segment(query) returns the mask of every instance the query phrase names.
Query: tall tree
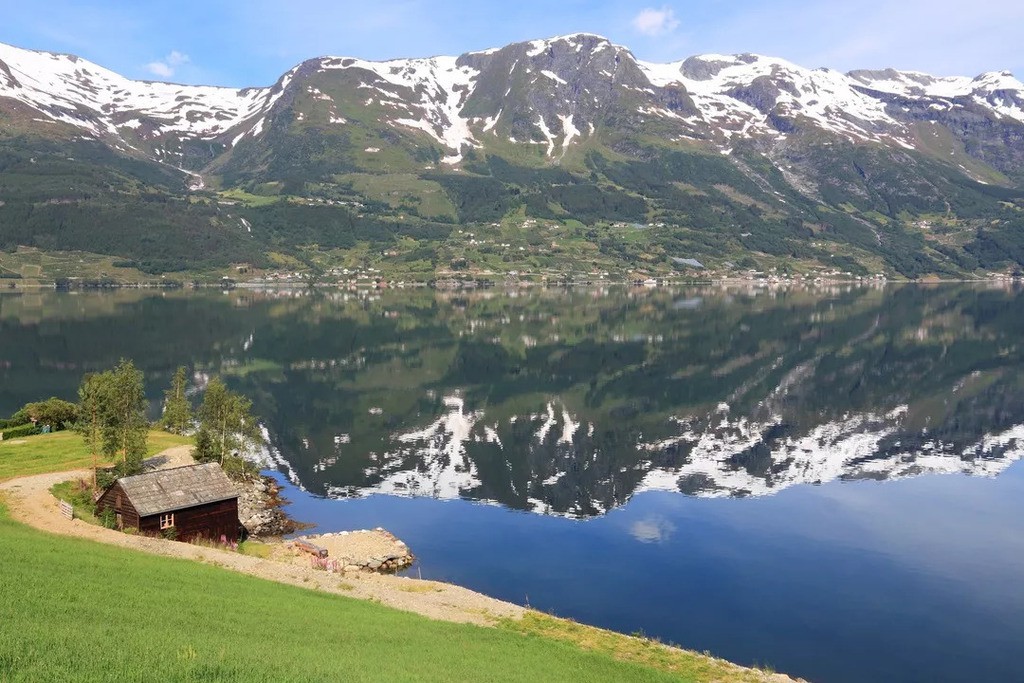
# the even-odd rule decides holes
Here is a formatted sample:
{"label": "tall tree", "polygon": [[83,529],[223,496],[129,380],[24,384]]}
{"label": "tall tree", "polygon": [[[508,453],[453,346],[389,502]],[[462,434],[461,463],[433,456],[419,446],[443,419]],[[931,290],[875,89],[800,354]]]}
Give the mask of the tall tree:
{"label": "tall tree", "polygon": [[84,376],[78,391],[79,400],[78,409],[78,418],[75,425],[75,430],[82,436],[92,455],[93,485],[94,490],[97,485],[98,454],[103,448],[103,422],[105,398],[110,373],[91,373]]}
{"label": "tall tree", "polygon": [[186,369],[183,365],[174,372],[170,388],[165,393],[165,405],[161,423],[164,429],[175,434],[185,434],[191,425],[192,417],[192,409],[185,392],[186,378]]}
{"label": "tall tree", "polygon": [[146,403],[143,373],[130,361],[122,359],[114,369],[85,376],[79,389],[79,418],[75,428],[83,437],[93,454],[94,488],[99,453],[109,460],[120,459],[117,470],[121,476],[137,473],[145,456],[149,425],[145,416]]}
{"label": "tall tree", "polygon": [[243,396],[229,390],[219,377],[214,377],[207,385],[202,404],[198,412],[200,423],[197,439],[196,458],[201,461],[218,461],[223,465],[225,458],[250,446],[260,443],[262,439],[256,419],[251,415],[251,401]]}
{"label": "tall tree", "polygon": [[145,455],[149,426],[145,416],[146,404],[143,373],[135,367],[133,361],[122,359],[111,373],[109,384],[109,390],[105,404],[104,445],[105,454],[112,457],[119,454],[125,471],[133,471],[137,469]]}

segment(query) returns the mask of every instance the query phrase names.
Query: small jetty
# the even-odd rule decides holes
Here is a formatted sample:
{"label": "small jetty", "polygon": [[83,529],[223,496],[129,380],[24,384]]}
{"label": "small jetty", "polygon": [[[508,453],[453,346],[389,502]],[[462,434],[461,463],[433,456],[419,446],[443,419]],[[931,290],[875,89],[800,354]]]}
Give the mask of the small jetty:
{"label": "small jetty", "polygon": [[344,572],[364,571],[369,572],[393,573],[411,566],[415,558],[405,543],[383,528],[370,529],[301,536],[285,541],[283,550],[287,559],[297,564],[312,564],[327,571]]}

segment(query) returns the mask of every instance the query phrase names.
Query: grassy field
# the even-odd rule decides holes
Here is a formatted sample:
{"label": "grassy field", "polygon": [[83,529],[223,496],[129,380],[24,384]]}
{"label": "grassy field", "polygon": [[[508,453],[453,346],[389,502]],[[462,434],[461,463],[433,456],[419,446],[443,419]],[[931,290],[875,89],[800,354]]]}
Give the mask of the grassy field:
{"label": "grassy field", "polygon": [[298,681],[321,680],[373,681],[530,680],[645,681],[689,680],[647,666],[618,661],[612,656],[535,634],[438,622],[371,603],[259,580],[192,562],[152,556],[39,532],[11,521],[4,508],[0,507],[0,644],[0,681],[78,680],[148,680],[157,675],[162,681]]}
{"label": "grassy field", "polygon": [[[81,436],[74,432],[63,431],[57,433],[0,441],[0,481],[14,477],[90,467],[92,463],[92,457]],[[153,455],[173,446],[191,443],[191,438],[178,436],[158,430],[151,430],[148,440],[148,454]]]}
{"label": "grassy field", "polygon": [[161,280],[158,276],[146,274],[133,267],[114,266],[124,260],[117,257],[78,251],[43,251],[31,248],[23,247],[12,253],[0,251],[0,272],[16,273],[24,279],[16,280],[3,280],[3,287],[15,282],[19,287],[35,284],[51,285],[55,279],[62,277],[78,277],[97,280],[109,278],[119,281],[143,282]]}
{"label": "grassy field", "polygon": [[277,195],[268,196],[251,194],[241,189],[232,189],[220,192],[219,195],[225,199],[235,201],[247,206],[263,206],[275,203],[282,198]]}

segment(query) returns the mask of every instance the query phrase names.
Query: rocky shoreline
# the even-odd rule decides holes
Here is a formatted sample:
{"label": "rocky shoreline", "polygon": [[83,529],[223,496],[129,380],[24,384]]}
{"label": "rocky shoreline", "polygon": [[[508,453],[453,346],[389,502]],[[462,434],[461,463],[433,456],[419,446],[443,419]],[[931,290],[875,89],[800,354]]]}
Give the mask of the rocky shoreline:
{"label": "rocky shoreline", "polygon": [[305,525],[292,519],[282,508],[289,502],[280,496],[281,488],[273,478],[257,474],[247,474],[235,482],[239,489],[238,509],[239,519],[251,537],[264,539],[283,536],[301,530]]}

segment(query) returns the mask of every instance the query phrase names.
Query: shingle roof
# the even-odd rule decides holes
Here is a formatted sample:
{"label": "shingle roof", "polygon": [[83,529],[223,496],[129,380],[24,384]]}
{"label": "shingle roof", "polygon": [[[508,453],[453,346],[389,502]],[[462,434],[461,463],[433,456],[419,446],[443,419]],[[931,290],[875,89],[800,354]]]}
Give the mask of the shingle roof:
{"label": "shingle roof", "polygon": [[237,491],[218,463],[206,463],[162,470],[122,478],[117,480],[140,516],[148,516],[239,497]]}

